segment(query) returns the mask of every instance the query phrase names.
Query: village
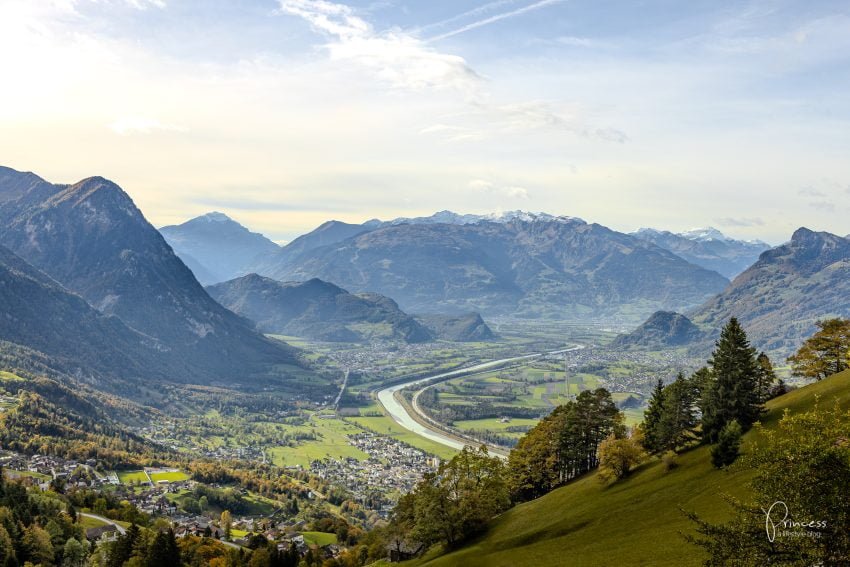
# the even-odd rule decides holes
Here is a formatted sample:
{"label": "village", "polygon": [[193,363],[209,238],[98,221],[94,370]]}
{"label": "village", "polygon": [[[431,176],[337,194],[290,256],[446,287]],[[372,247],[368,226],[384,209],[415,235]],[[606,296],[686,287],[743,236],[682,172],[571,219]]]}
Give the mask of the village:
{"label": "village", "polygon": [[[26,479],[43,491],[85,489],[108,492],[152,518],[165,520],[174,530],[176,537],[196,536],[213,538],[232,548],[249,547],[252,537],[261,536],[270,542],[275,542],[280,550],[288,550],[293,545],[302,556],[311,550],[326,558],[336,557],[342,549],[332,534],[303,533],[306,521],[277,509],[264,516],[234,516],[226,528],[219,518],[200,514],[189,514],[179,508],[174,497],[181,493],[191,492],[199,483],[172,469],[146,469],[126,474],[133,480],[121,480],[117,472],[102,473],[96,470],[94,460],[84,462],[43,455],[26,455],[0,449],[0,467],[8,479]],[[111,541],[126,530],[128,523],[104,516],[107,512],[96,507],[89,512],[77,511],[94,524],[85,530],[88,541]],[[161,476],[167,476],[178,480],[156,479]]]}
{"label": "village", "polygon": [[439,458],[429,456],[421,450],[409,446],[391,437],[366,432],[349,436],[350,443],[369,455],[368,459],[362,461],[353,458],[313,460],[310,467],[310,473],[331,483],[343,486],[350,492],[354,500],[366,508],[377,511],[382,518],[386,518],[393,507],[397,496],[411,491],[426,473],[435,471],[439,465]]}

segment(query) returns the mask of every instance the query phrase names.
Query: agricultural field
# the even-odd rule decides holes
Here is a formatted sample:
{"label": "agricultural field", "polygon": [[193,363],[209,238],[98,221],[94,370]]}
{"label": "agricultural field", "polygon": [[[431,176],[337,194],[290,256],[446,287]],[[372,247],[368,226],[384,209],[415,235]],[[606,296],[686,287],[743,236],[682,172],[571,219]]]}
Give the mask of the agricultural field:
{"label": "agricultural field", "polygon": [[677,353],[616,353],[602,349],[571,352],[566,361],[562,358],[537,359],[520,365],[453,379],[425,389],[418,397],[419,405],[435,419],[464,433],[502,445],[512,445],[543,416],[583,391],[604,387],[611,391],[613,399],[623,412],[628,426],[642,422],[648,388],[660,378],[668,382],[674,378],[676,368],[689,369],[691,362]]}
{"label": "agricultural field", "polygon": [[308,545],[315,545],[321,547],[337,543],[337,534],[321,532],[301,532],[301,534]]}
{"label": "agricultural field", "polygon": [[298,431],[312,437],[301,442],[288,446],[279,446],[268,449],[267,453],[274,464],[281,466],[300,466],[308,469],[310,462],[330,457],[335,459],[352,458],[363,460],[367,459],[368,455],[350,444],[348,440],[348,435],[358,433],[362,431],[359,427],[336,417],[320,417],[320,414],[313,414],[305,425],[290,427],[292,432]]}
{"label": "agricultural field", "polygon": [[189,480],[189,475],[181,471],[164,471],[162,472],[150,472],[149,475],[154,483],[161,482],[159,481],[178,482]]}
{"label": "agricultural field", "polygon": [[118,477],[121,484],[144,483],[149,482],[148,475],[143,471],[123,471],[117,472]]}

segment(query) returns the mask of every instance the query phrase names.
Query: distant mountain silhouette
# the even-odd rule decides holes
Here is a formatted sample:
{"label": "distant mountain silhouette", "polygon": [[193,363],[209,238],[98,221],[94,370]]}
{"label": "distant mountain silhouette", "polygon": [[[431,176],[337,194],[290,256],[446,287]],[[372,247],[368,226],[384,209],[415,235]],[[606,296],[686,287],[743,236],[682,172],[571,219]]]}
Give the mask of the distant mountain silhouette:
{"label": "distant mountain silhouette", "polygon": [[[314,278],[338,282],[353,291],[372,291],[394,298],[405,311],[415,313],[480,312],[485,316],[494,314],[533,317],[584,319],[615,317],[636,321],[661,308],[678,310],[698,304],[724,288],[728,280],[716,273],[687,262],[671,252],[637,238],[574,218],[518,212],[496,218],[456,215],[440,212],[440,219],[456,219],[450,223],[404,219],[387,223],[372,221],[363,225],[332,224],[332,238],[319,238],[330,228],[326,225],[287,246],[257,269],[262,274],[276,279],[302,281]],[[289,249],[301,240],[312,245]]]}
{"label": "distant mountain silhouette", "polygon": [[205,285],[221,282],[249,273],[251,265],[279,251],[279,246],[261,234],[251,232],[240,224],[220,212],[211,212],[178,225],[167,226],[160,228],[160,232],[175,252],[193,272],[198,280]]}

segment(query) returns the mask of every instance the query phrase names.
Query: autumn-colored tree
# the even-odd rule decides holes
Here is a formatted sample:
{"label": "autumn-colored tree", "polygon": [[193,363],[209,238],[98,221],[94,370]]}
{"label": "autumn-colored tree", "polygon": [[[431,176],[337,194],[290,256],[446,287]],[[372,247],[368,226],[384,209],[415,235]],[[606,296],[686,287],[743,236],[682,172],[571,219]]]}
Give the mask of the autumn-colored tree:
{"label": "autumn-colored tree", "polygon": [[560,420],[547,416],[521,438],[509,455],[508,468],[508,480],[512,498],[516,501],[526,501],[544,495],[556,487],[559,483],[557,441],[556,427]]}
{"label": "autumn-colored tree", "polygon": [[229,510],[225,510],[221,512],[220,521],[220,525],[223,532],[223,538],[227,541],[231,540],[232,524],[232,516]]}
{"label": "autumn-colored tree", "polygon": [[617,438],[613,433],[600,444],[598,451],[599,457],[599,467],[598,477],[605,482],[618,480],[624,478],[632,469],[647,457],[638,437],[629,437]]}
{"label": "autumn-colored tree", "polygon": [[52,544],[50,535],[47,531],[35,524],[31,524],[24,532],[23,539],[23,545],[27,560],[34,564],[41,564],[48,565],[52,563],[54,558],[55,552]]}
{"label": "autumn-colored tree", "polygon": [[850,367],[850,319],[835,318],[815,323],[819,329],[813,336],[806,340],[796,354],[788,358],[795,375],[819,380],[843,371]]}

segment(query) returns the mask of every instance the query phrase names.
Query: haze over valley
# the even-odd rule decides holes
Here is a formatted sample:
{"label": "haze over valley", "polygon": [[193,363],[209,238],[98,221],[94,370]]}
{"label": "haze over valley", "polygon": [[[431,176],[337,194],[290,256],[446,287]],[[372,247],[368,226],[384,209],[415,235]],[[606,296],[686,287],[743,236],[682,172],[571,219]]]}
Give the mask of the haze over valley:
{"label": "haze over valley", "polygon": [[552,0],[243,0],[0,0],[0,567],[377,567],[850,566],[850,185],[850,10],[843,2],[599,2]]}

